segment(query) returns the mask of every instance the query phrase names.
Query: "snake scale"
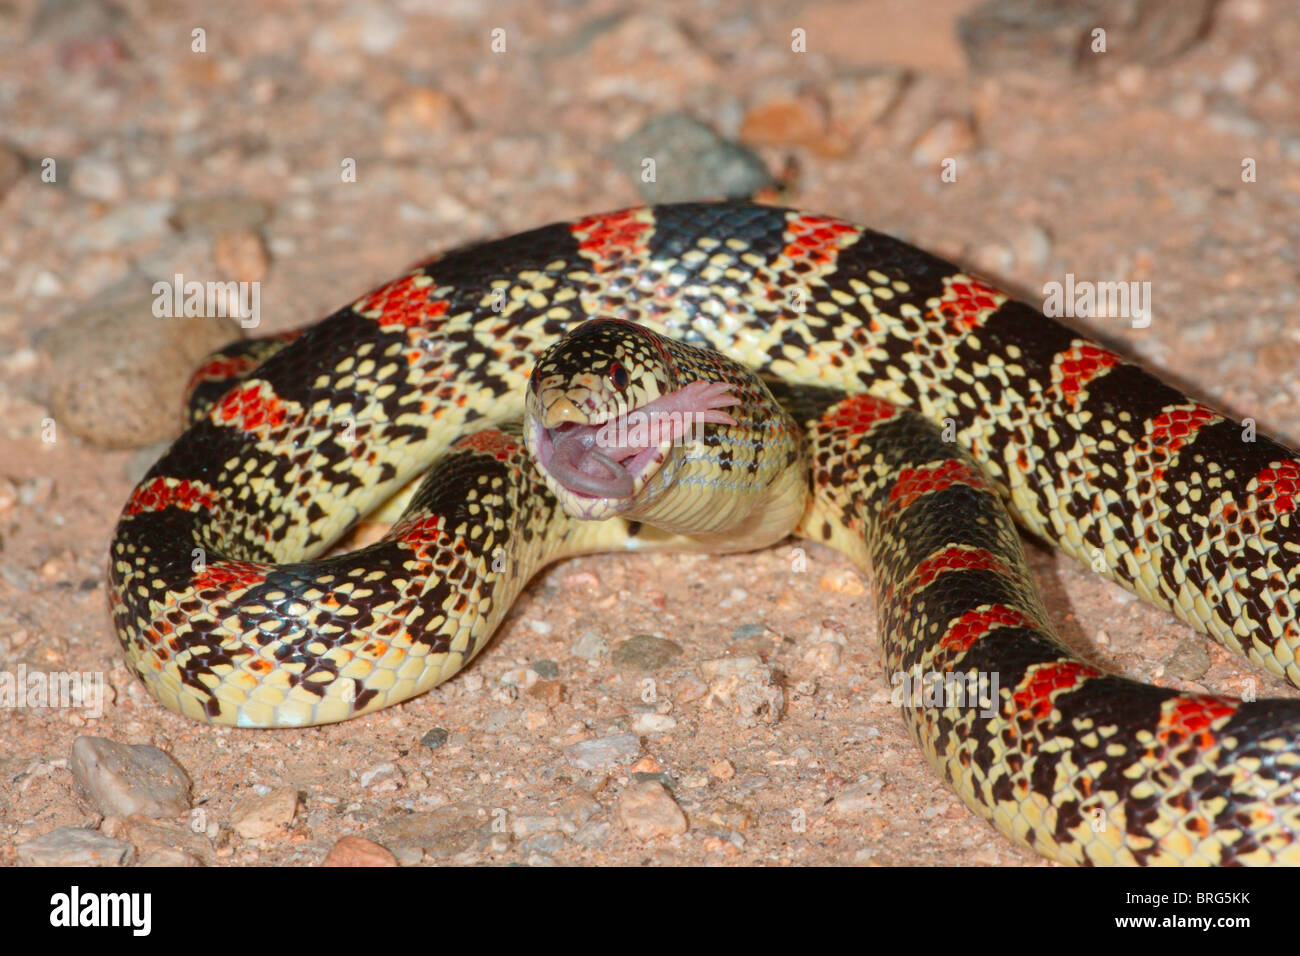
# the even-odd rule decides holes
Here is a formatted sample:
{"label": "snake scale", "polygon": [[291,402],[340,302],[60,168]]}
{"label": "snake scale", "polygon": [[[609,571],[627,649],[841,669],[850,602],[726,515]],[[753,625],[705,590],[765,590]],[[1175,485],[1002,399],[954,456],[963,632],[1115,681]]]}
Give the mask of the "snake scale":
{"label": "snake scale", "polygon": [[[233,347],[195,375],[194,421],[132,492],[110,546],[110,593],[115,625],[130,664],[163,705],[199,720],[250,727],[301,726],[339,721],[414,697],[460,670],[481,648],[535,569],[562,556],[609,549],[753,546],[777,533],[774,526],[700,539],[682,521],[660,529],[622,515],[594,522],[570,518],[527,453],[518,418],[538,357],[589,318],[618,318],[753,369],[806,436],[799,448],[809,489],[796,532],[841,550],[872,576],[886,672],[966,680],[973,693],[903,698],[903,716],[927,758],[970,808],[1012,838],[1064,863],[1248,863],[1300,861],[1300,703],[1178,692],[1109,676],[1072,655],[1056,638],[1031,584],[1012,520],[1277,675],[1299,684],[1300,462],[1293,451],[1194,401],[1107,349],[918,248],[833,218],[748,203],[692,203],[632,209],[593,216],[442,254],[294,336]],[[320,558],[362,516],[425,476],[386,538],[359,551]],[[715,467],[753,472],[759,464],[735,455]],[[761,500],[760,515],[790,505],[780,496]],[[556,468],[577,462],[567,445]]]}

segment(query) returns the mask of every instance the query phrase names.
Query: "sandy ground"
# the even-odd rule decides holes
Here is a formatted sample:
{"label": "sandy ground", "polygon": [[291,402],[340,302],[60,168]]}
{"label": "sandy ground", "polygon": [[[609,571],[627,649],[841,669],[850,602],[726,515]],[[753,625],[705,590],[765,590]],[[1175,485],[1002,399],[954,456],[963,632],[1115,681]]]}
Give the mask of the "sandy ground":
{"label": "sandy ground", "polygon": [[[109,620],[103,570],[116,514],[153,451],[106,450],[89,440],[138,417],[133,392],[170,411],[180,391],[157,396],[138,376],[99,392],[94,366],[148,345],[129,333],[52,336],[76,312],[179,271],[260,279],[264,332],[296,326],[351,300],[422,256],[456,244],[639,201],[639,172],[618,147],[649,119],[681,110],[750,146],[787,188],[781,202],[867,224],[953,258],[1037,302],[1043,282],[1077,277],[1152,282],[1151,326],[1096,319],[1091,329],[1189,389],[1293,444],[1300,440],[1300,317],[1297,313],[1299,24],[1288,0],[1228,1],[1182,51],[1159,50],[1161,33],[1111,28],[1109,52],[1070,59],[995,39],[963,47],[955,20],[973,4],[883,2],[778,4],[667,2],[641,14],[607,3],[404,2],[387,9],[359,4],[232,3],[220,18],[199,2],[98,4],[17,0],[0,7],[0,669],[102,673],[110,698],[100,718],[74,707],[13,708],[0,717],[0,863],[15,864],[18,846],[59,826],[100,827],[135,844],[139,855],[174,844],[205,864],[316,864],[346,834],[377,840],[405,862],[752,864],[1033,864],[1038,858],[1001,838],[962,806],[924,763],[885,692],[870,598],[856,571],[832,552],[788,543],[762,553],[718,558],[600,556],[567,562],[539,576],[469,672],[409,704],[334,727],[287,732],[230,731],[186,721],[155,704],[125,669]],[[1091,659],[1145,681],[1235,694],[1289,691],[1067,559],[1031,544],[1033,570],[1064,636]],[[80,734],[163,748],[189,772],[195,813],[160,832],[107,820],[75,792],[68,758]],[[780,720],[753,720],[706,688],[720,658],[754,655],[786,699]],[[619,815],[630,786],[661,780],[690,822],[686,833],[634,834]],[[638,750],[607,771],[573,766],[566,745],[631,732]],[[259,835],[244,824],[284,790],[299,794],[291,821]],[[637,635],[656,635],[680,650],[645,672],[633,655]],[[59,389],[80,374],[89,390],[60,405]],[[957,157],[957,182],[941,182],[941,161]],[[262,213],[247,214],[233,197],[260,199]],[[223,214],[240,220],[226,232],[206,228]],[[803,30],[807,52],[792,52],[792,30]],[[355,183],[339,181],[346,160],[356,161]]]}

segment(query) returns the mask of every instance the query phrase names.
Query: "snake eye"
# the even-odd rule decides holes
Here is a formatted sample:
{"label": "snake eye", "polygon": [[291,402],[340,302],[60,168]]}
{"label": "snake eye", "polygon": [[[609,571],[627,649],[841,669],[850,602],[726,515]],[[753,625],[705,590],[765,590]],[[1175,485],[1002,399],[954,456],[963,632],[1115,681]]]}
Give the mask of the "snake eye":
{"label": "snake eye", "polygon": [[626,369],[618,362],[612,362],[609,367],[608,372],[608,377],[612,384],[620,391],[624,390],[627,386],[629,381],[629,375]]}

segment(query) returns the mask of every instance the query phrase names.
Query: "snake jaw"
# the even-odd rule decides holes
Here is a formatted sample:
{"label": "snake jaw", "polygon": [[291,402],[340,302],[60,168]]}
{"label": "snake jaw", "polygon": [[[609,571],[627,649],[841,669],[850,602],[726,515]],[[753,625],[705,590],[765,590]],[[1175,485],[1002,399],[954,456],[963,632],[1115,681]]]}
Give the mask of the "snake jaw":
{"label": "snake jaw", "polygon": [[[525,440],[545,479],[570,515],[579,519],[599,520],[630,511],[635,505],[637,495],[667,463],[674,447],[694,426],[709,423],[736,425],[736,419],[719,409],[740,403],[726,383],[696,381],[636,408],[594,418],[577,412],[577,406],[563,398],[550,404],[544,417],[531,408]],[[550,414],[563,401],[567,414]]]}

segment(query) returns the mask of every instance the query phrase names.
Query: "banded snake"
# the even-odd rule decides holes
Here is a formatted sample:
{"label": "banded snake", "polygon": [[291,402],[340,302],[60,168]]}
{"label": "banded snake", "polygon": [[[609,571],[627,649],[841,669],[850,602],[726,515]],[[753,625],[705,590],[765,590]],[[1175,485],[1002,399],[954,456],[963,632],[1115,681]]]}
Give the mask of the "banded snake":
{"label": "banded snake", "polygon": [[[904,717],[925,755],[971,809],[1036,851],[1068,863],[1259,863],[1300,861],[1300,701],[1234,699],[1153,687],[1100,673],[1058,643],[1029,579],[1011,520],[1091,565],[1100,554],[1105,575],[1288,681],[1300,684],[1300,572],[1300,465],[1295,452],[1192,400],[1114,353],[939,259],[897,240],[832,218],[746,203],[691,203],[604,213],[448,253],[381,287],[295,336],[237,344],[195,375],[194,421],[132,492],[110,547],[110,594],[116,628],[130,664],[163,705],[196,719],[254,728],[331,723],[412,698],[453,675],[477,653],[536,568],[570,554],[616,549],[753,547],[796,531],[840,550],[872,574],[886,670],[999,675],[996,705],[904,706]],[[614,512],[603,521],[574,520],[556,505],[554,473],[538,474],[517,422],[539,356],[586,318],[625,319],[665,337],[621,330],[698,371],[703,348],[753,401],[775,399],[804,431],[777,427],[811,492],[765,491],[740,531],[690,533],[721,504],[672,510],[680,493],[667,490],[668,524],[660,529]],[[320,557],[349,527],[428,471],[385,540],[352,553]],[[726,413],[698,441],[732,443],[708,460],[754,477],[764,465],[737,450]],[[614,480],[567,450],[555,467]]]}

